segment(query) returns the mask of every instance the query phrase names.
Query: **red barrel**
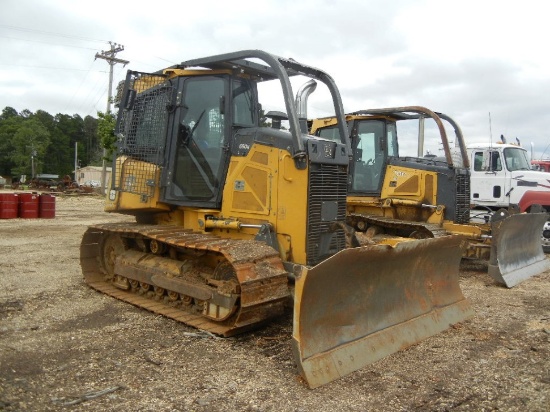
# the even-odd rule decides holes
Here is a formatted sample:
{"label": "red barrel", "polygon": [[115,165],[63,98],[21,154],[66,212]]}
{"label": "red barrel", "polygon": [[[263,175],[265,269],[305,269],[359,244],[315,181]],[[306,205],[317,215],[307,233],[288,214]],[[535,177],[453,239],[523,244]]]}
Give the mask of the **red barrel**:
{"label": "red barrel", "polygon": [[19,193],[19,218],[37,218],[39,209],[39,196],[35,193]]}
{"label": "red barrel", "polygon": [[18,210],[19,204],[18,195],[14,193],[8,193],[6,194],[0,194],[0,219],[9,219],[18,217]]}
{"label": "red barrel", "polygon": [[43,193],[39,197],[39,218],[55,218],[55,196],[48,194]]}

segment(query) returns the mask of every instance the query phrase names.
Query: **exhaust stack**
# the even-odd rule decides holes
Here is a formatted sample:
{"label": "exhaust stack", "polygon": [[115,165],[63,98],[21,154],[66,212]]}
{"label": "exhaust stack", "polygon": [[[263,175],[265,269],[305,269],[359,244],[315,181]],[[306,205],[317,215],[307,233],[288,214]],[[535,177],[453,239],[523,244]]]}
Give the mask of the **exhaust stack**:
{"label": "exhaust stack", "polygon": [[317,86],[317,82],[312,79],[302,85],[298,91],[296,96],[295,103],[296,108],[299,121],[300,129],[302,133],[306,134],[308,133],[307,120],[307,103],[309,95],[314,92]]}

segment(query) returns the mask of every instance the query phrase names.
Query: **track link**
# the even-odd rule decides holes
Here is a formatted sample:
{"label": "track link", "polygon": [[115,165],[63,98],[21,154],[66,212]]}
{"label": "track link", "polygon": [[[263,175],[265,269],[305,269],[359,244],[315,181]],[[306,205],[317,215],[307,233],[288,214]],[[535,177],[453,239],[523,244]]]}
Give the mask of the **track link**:
{"label": "track link", "polygon": [[406,221],[380,216],[357,214],[352,214],[348,216],[347,221],[349,225],[356,228],[360,222],[366,223],[367,227],[372,226],[376,226],[384,228],[388,234],[405,237],[435,238],[449,235],[449,233],[439,225],[422,222]]}
{"label": "track link", "polygon": [[[289,297],[286,272],[277,251],[262,242],[253,240],[224,239],[214,235],[195,232],[177,226],[132,224],[97,224],[88,228],[83,237],[80,252],[81,265],[85,281],[91,287],[101,292],[136,306],[218,335],[227,337],[252,329],[283,313],[285,300]],[[158,297],[153,292],[140,294],[131,288],[116,287],[116,277],[105,268],[103,244],[108,236],[120,237],[127,244],[135,245],[153,241],[174,252],[170,255],[166,252],[163,257],[159,258],[149,251],[148,253],[130,248],[126,249],[139,256],[139,251],[147,259],[158,259],[168,263],[181,264],[175,257],[180,253],[187,253],[198,256],[213,255],[230,265],[231,271],[238,284],[237,291],[230,294],[222,291],[220,295],[223,300],[227,294],[235,303],[235,310],[229,318],[221,321],[209,319],[202,313],[180,304],[171,303],[166,295]],[[196,288],[204,295],[211,287],[213,296],[217,295],[216,288],[197,283],[197,279],[186,280],[186,273],[176,277],[170,275],[165,277],[160,269],[153,272],[149,266],[135,266],[125,270],[129,273],[133,269],[149,279],[161,278],[163,284],[180,283],[193,286],[193,282],[197,284]],[[112,258],[121,266],[120,255]]]}

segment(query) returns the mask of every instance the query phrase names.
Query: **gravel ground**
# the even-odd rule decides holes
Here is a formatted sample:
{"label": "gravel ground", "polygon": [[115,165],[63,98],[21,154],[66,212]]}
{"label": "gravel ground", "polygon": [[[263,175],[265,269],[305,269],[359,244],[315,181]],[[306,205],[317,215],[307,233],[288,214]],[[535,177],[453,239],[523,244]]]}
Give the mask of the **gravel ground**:
{"label": "gravel ground", "polygon": [[290,312],[258,331],[229,339],[213,338],[185,325],[150,313],[96,292],[83,283],[79,262],[79,241],[89,224],[130,220],[126,216],[104,214],[102,200],[96,196],[58,196],[55,219],[12,219],[0,221],[0,410],[13,411],[117,410],[122,411],[346,411],[550,411],[550,272],[534,277],[509,290],[496,285],[480,266],[462,266],[460,282],[464,295],[472,301],[476,316],[431,338],[323,387],[310,391],[298,377],[291,351],[292,316]]}

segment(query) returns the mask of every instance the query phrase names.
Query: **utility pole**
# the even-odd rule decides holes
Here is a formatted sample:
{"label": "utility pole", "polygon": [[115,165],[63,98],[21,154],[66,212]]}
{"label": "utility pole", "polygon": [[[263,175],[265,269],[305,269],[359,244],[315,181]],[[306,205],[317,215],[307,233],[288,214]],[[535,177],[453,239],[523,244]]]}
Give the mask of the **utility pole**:
{"label": "utility pole", "polygon": [[[113,78],[113,69],[114,65],[118,63],[123,64],[123,67],[130,62],[128,61],[116,58],[116,54],[124,50],[124,46],[119,44],[114,43],[109,41],[110,46],[110,50],[104,51],[100,53],[96,53],[95,58],[98,58],[106,60],[110,66],[107,104],[106,115],[111,113],[112,90]],[[105,190],[106,182],[106,162],[105,158],[107,153],[105,147],[103,150],[102,175],[101,173],[101,192],[104,196],[106,194]]]}
{"label": "utility pole", "polygon": [[31,152],[31,179],[34,179],[35,175],[35,167],[34,158],[37,154],[37,152],[33,148]]}
{"label": "utility pole", "polygon": [[78,142],[75,142],[75,148],[74,167],[74,181],[77,182],[78,182]]}
{"label": "utility pole", "polygon": [[27,146],[27,148],[30,148],[31,166],[31,179],[34,179],[35,175],[35,158],[37,155],[37,149],[36,151],[34,146],[33,139],[32,137],[30,138],[31,142],[30,146]]}

